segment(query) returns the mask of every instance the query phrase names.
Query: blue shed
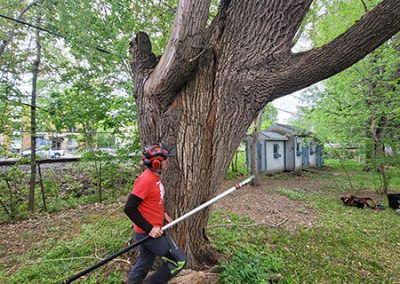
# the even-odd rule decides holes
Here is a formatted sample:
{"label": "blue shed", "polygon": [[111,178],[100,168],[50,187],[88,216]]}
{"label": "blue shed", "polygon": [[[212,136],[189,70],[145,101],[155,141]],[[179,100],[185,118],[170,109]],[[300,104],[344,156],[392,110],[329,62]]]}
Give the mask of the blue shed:
{"label": "blue shed", "polygon": [[322,167],[323,163],[322,153],[323,147],[312,135],[312,132],[289,125],[275,123],[267,129],[267,131],[276,132],[288,138],[286,150],[286,156],[285,171],[294,171],[309,167]]}
{"label": "blue shed", "polygon": [[[258,172],[273,172],[284,171],[286,166],[286,143],[289,139],[287,137],[275,132],[267,131],[262,131],[259,136],[257,142]],[[251,170],[251,163],[252,157],[251,153],[252,147],[252,137],[248,136],[246,139],[246,158],[248,169]]]}

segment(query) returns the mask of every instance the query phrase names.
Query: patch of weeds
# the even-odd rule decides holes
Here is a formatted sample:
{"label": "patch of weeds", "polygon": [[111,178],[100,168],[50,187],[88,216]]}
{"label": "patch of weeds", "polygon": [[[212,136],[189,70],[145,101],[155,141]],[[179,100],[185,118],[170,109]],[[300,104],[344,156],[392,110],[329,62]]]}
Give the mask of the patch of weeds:
{"label": "patch of weeds", "polygon": [[48,202],[47,207],[49,213],[56,212],[69,208],[77,208],[79,205],[79,203],[77,199],[71,198],[67,198],[69,199],[52,199]]}
{"label": "patch of weeds", "polygon": [[88,195],[84,196],[83,195],[80,199],[79,197],[79,201],[83,204],[95,203],[98,202],[98,197],[95,195]]}
{"label": "patch of weeds", "polygon": [[245,151],[237,151],[234,157],[230,166],[225,174],[224,178],[227,180],[234,180],[249,175],[249,172],[247,168],[246,158],[246,154]]}
{"label": "patch of weeds", "polygon": [[279,256],[271,251],[266,243],[267,228],[263,227],[256,227],[251,219],[231,213],[219,212],[218,211],[211,214],[209,225],[207,232],[212,242],[218,250],[230,258],[220,264],[223,271],[221,275],[221,283],[268,283],[270,275],[282,270],[283,262]]}
{"label": "patch of weeds", "polygon": [[251,219],[231,213],[230,214],[221,212],[213,212],[211,215],[208,228],[207,233],[213,243],[219,251],[226,254],[230,254],[234,249],[239,247],[243,242],[263,243],[265,238],[265,233],[259,228],[251,226],[255,223]]}
{"label": "patch of weeds", "polygon": [[280,194],[285,196],[293,200],[304,200],[306,199],[306,195],[305,193],[298,190],[295,190],[283,188],[279,188],[275,190]]}
{"label": "patch of weeds", "polygon": [[221,282],[231,284],[238,283],[269,283],[268,280],[272,274],[281,270],[284,264],[281,259],[266,249],[253,244],[243,244],[241,247],[234,251],[232,257],[227,261],[220,264],[223,271],[221,274]]}
{"label": "patch of weeds", "polygon": [[49,213],[58,212],[67,209],[75,209],[79,207],[79,205],[86,204],[92,204],[97,202],[98,200],[97,196],[93,195],[85,195],[87,196],[83,196],[80,198],[75,198],[71,196],[67,196],[66,198],[60,199],[51,199],[48,201],[47,208]]}
{"label": "patch of weeds", "polygon": [[[346,190],[350,190],[351,189],[345,169],[350,176],[353,187],[353,191],[358,192],[356,191],[365,190],[380,191],[382,188],[382,179],[378,171],[371,169],[368,172],[363,170],[365,165],[356,161],[352,160],[343,160],[342,163],[338,160],[325,160],[325,163],[329,169],[335,171],[335,175],[331,174],[330,178],[336,182],[337,186]],[[400,189],[400,171],[399,167],[387,167],[387,176],[389,184],[389,188],[396,190]],[[345,171],[343,168],[344,165]]]}
{"label": "patch of weeds", "polygon": [[[99,261],[98,257],[103,257],[111,254],[126,246],[126,241],[130,239],[130,230],[126,230],[129,225],[125,218],[114,218],[112,219],[103,221],[101,227],[96,224],[82,225],[79,236],[72,240],[67,242],[59,241],[55,242],[50,240],[36,246],[35,249],[22,255],[19,260],[23,265],[17,272],[7,278],[3,277],[5,281],[2,283],[57,283],[77,272],[82,270]],[[121,283],[124,273],[118,270],[108,274],[105,279],[104,274],[108,266],[104,266],[88,275],[86,279],[80,283]]]}

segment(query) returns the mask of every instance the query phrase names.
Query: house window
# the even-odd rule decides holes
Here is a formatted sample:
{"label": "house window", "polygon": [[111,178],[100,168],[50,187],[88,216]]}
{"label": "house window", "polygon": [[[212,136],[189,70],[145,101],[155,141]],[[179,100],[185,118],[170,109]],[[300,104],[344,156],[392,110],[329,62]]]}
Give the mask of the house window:
{"label": "house window", "polygon": [[51,149],[56,150],[60,150],[61,148],[61,144],[63,139],[61,138],[54,138],[52,141],[52,145]]}
{"label": "house window", "polygon": [[44,140],[44,136],[37,136],[36,138],[36,142],[37,148],[38,146],[40,148],[45,146],[50,142],[45,139]]}
{"label": "house window", "polygon": [[296,146],[296,150],[297,156],[301,156],[302,152],[301,151],[301,143],[299,142],[297,142]]}
{"label": "house window", "polygon": [[279,148],[280,148],[279,144],[273,144],[273,155],[275,159],[280,158],[281,156],[281,154],[279,154]]}

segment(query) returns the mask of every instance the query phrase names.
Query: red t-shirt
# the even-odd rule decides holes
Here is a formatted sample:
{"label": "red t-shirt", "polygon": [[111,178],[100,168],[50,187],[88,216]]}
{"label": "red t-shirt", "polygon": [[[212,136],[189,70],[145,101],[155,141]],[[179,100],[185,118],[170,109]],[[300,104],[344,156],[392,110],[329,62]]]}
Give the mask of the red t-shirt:
{"label": "red t-shirt", "polygon": [[[139,205],[138,209],[142,215],[151,225],[156,226],[162,227],[164,220],[164,188],[160,180],[160,176],[148,169],[146,169],[137,179],[135,182],[131,193],[137,196],[143,200]],[[146,232],[135,224],[134,223],[134,231],[140,233]]]}

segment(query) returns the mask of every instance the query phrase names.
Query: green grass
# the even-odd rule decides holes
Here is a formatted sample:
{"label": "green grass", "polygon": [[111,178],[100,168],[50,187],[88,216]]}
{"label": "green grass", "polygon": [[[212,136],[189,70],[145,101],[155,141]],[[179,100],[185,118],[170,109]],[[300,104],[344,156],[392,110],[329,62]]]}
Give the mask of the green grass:
{"label": "green grass", "polygon": [[280,187],[282,188],[277,188],[276,191],[277,192],[293,200],[303,200],[306,198],[306,194],[303,192],[299,190],[293,190],[284,188]]}
{"label": "green grass", "polygon": [[221,212],[215,212],[211,215],[210,224],[207,232],[216,249],[229,257],[228,261],[222,261],[220,265],[223,270],[221,274],[221,282],[230,284],[249,283],[268,283],[269,276],[282,269],[283,261],[279,256],[272,253],[265,241],[266,232],[265,228],[257,228],[252,226],[253,222],[248,218],[242,217],[235,214],[228,214]]}
{"label": "green grass", "polygon": [[275,231],[269,235],[269,239],[276,247],[276,253],[285,259],[285,268],[282,272],[283,275],[288,275],[297,282],[307,283],[394,283],[398,280],[397,275],[400,268],[400,257],[397,253],[400,249],[400,228],[399,217],[392,209],[379,212],[367,209],[360,209],[343,206],[338,199],[319,196],[313,196],[311,204],[321,215],[320,225],[312,230],[301,229],[297,232],[288,234],[287,232]]}
{"label": "green grass", "polygon": [[[398,272],[400,268],[400,217],[395,211],[388,208],[387,201],[384,199],[385,211],[377,211],[344,206],[339,198],[328,196],[322,191],[318,193],[306,193],[296,189],[278,188],[277,192],[316,211],[320,219],[311,230],[300,226],[297,230],[291,231],[254,226],[252,221],[243,217],[220,212],[215,212],[210,221],[208,232],[217,249],[229,256],[226,261],[221,262],[220,266],[224,269],[221,275],[221,283],[268,283],[266,279],[272,274],[280,273],[283,279],[277,283],[399,283]],[[362,171],[362,166],[354,162],[350,161],[345,164],[355,184],[359,186],[363,185],[370,185],[372,178],[370,173]],[[327,175],[324,173],[312,175],[315,179],[335,178],[338,194],[344,189],[347,182],[345,175],[338,163],[334,161],[328,161],[329,168],[339,174],[338,176]],[[226,227],[212,227],[221,223],[231,223]],[[394,178],[391,183],[394,188],[399,185]],[[329,192],[335,190],[334,186]]]}
{"label": "green grass", "polygon": [[[96,219],[91,220],[92,223],[81,227],[79,235],[73,239],[65,242],[58,240],[44,240],[40,243],[36,244],[35,248],[20,256],[16,257],[15,261],[22,266],[17,272],[10,276],[6,276],[5,273],[0,274],[0,283],[57,283],[99,261],[95,256],[104,257],[113,253],[119,250],[126,245],[126,241],[130,239],[131,230],[129,222],[122,216],[117,216],[98,223]],[[124,264],[126,270],[119,269],[123,264],[117,265],[114,263],[111,273],[107,269],[106,265],[92,273],[80,283],[121,283],[126,273],[127,264]]]}
{"label": "green grass", "polygon": [[[283,278],[279,283],[399,283],[398,274],[400,270],[400,215],[389,209],[386,200],[384,212],[343,206],[342,202],[321,190],[316,193],[281,187],[275,191],[314,210],[319,218],[312,228],[299,227],[296,231],[258,226],[249,218],[225,212],[214,212],[211,216],[207,233],[215,248],[226,255],[226,259],[221,259],[220,266],[222,270],[220,283],[268,283],[269,276],[279,273]],[[122,213],[112,216],[100,222],[101,216],[81,216],[87,224],[80,227],[79,233],[72,237],[70,232],[59,232],[69,238],[43,240],[35,245],[34,249],[13,257],[12,261],[20,268],[13,274],[8,276],[5,270],[0,270],[0,283],[56,283],[98,261],[94,256],[104,257],[125,247],[131,233],[130,223]],[[129,265],[118,262],[93,272],[82,283],[121,283],[129,270]],[[313,173],[309,178],[321,179],[336,178],[337,191],[341,191],[346,182],[342,169],[333,163],[329,163],[330,171],[338,172],[338,176],[322,173]],[[349,171],[360,180],[369,181],[369,173],[362,172],[360,165],[349,163]],[[331,188],[330,193],[336,188]]]}
{"label": "green grass", "polygon": [[[221,283],[269,283],[265,280],[272,274],[279,273],[284,277],[279,283],[398,283],[398,272],[400,268],[400,226],[399,217],[392,209],[379,212],[367,209],[360,209],[343,206],[337,199],[312,196],[312,205],[321,215],[320,225],[310,230],[300,228],[294,232],[258,227],[241,228],[241,224],[252,224],[249,220],[230,216],[226,217],[236,225],[225,228],[210,228],[209,233],[216,247],[229,256],[228,261],[221,262],[221,266],[224,270],[221,276]],[[217,217],[211,219],[211,226]],[[222,213],[216,213],[219,219]]]}
{"label": "green grass", "polygon": [[[349,181],[344,169],[347,171],[350,176],[354,191],[367,190],[379,191],[382,187],[382,179],[379,173],[375,171],[371,170],[367,172],[363,171],[364,165],[353,160],[344,160],[342,165],[339,160],[325,160],[325,165],[331,171],[335,172],[336,176],[326,176],[326,177],[334,180],[340,185],[338,189],[347,190],[351,189]],[[391,166],[387,168],[387,173],[389,184],[389,191],[393,191],[396,192],[400,191],[400,168]]]}

